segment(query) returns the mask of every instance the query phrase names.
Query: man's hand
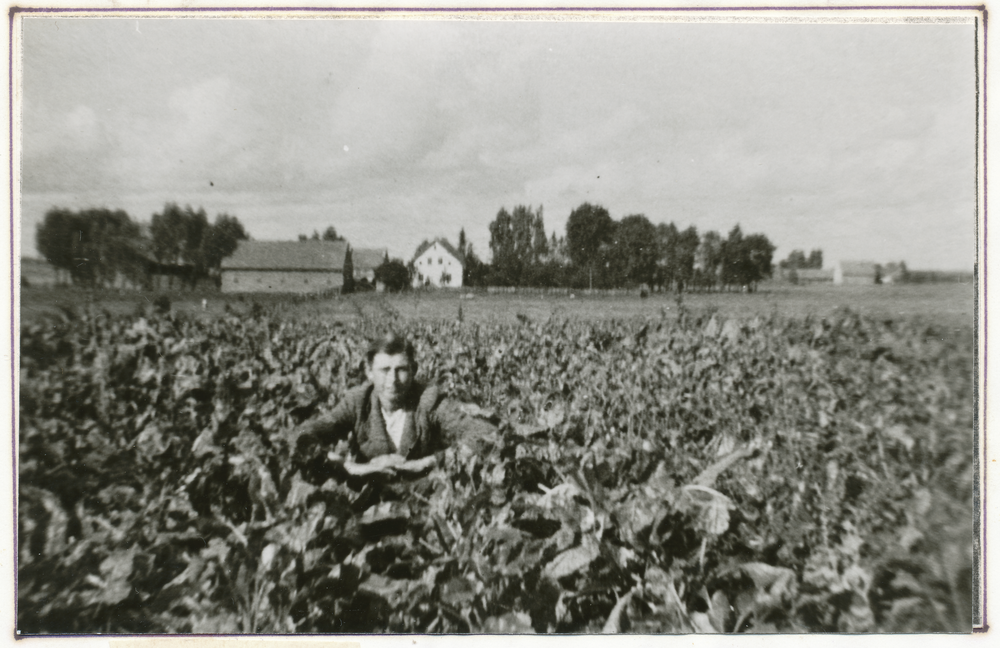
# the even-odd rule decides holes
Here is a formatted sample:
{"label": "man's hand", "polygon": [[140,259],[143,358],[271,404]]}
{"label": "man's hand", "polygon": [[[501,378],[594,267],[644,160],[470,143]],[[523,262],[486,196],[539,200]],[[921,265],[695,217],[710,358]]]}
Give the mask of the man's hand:
{"label": "man's hand", "polygon": [[407,461],[401,455],[395,454],[382,455],[367,463],[356,463],[331,450],[328,454],[329,460],[343,465],[346,471],[353,476],[392,476],[399,474],[410,476],[421,475],[436,466],[436,459],[433,455],[420,459]]}

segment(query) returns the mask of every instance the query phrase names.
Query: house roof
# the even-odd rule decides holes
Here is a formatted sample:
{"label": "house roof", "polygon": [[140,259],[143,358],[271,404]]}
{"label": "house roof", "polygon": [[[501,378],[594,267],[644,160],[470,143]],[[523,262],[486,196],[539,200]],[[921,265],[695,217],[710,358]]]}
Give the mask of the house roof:
{"label": "house roof", "polygon": [[233,254],[222,261],[222,269],[239,270],[317,270],[342,271],[348,243],[344,241],[309,241],[241,241]]}
{"label": "house roof", "polygon": [[869,261],[840,261],[839,264],[842,276],[870,276],[874,277],[876,273],[876,263]]}
{"label": "house roof", "polygon": [[353,266],[356,271],[374,270],[380,266],[386,259],[387,249],[360,249],[352,249],[352,258]]}
{"label": "house roof", "polygon": [[417,249],[413,258],[415,260],[435,243],[439,243],[443,247],[456,259],[464,266],[464,259],[454,247],[444,238],[438,238],[428,241],[424,241]]}

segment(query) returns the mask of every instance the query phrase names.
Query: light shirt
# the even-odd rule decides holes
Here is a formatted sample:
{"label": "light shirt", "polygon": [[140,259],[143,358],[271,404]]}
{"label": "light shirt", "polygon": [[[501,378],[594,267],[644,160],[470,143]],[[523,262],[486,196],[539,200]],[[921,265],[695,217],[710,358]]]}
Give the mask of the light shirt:
{"label": "light shirt", "polygon": [[397,455],[400,453],[400,447],[405,425],[406,411],[401,408],[396,410],[391,413],[380,407],[383,418],[385,422],[386,430],[395,447]]}

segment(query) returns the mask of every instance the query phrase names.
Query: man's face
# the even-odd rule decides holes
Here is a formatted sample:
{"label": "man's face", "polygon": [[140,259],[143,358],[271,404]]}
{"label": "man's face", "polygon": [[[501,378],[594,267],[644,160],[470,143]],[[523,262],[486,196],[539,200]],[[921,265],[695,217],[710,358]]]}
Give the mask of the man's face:
{"label": "man's face", "polygon": [[406,354],[399,354],[391,355],[384,353],[378,353],[374,357],[367,370],[367,377],[373,384],[375,393],[379,398],[383,408],[389,411],[393,411],[402,407],[412,382],[413,376],[413,369]]}

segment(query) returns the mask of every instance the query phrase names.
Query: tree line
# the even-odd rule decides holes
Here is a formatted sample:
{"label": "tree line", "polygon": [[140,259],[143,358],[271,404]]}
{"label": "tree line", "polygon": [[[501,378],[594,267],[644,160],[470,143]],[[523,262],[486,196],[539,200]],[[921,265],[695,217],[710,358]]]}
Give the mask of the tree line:
{"label": "tree line", "polygon": [[[644,214],[630,214],[617,221],[600,205],[584,203],[570,213],[564,236],[546,236],[542,207],[516,206],[510,211],[503,207],[489,225],[492,262],[485,265],[466,247],[464,285],[591,288],[648,287],[669,290],[755,289],[759,282],[772,276],[774,246],[763,233],[745,234],[738,224],[724,238],[716,231],[699,232],[693,225],[683,229],[672,223],[653,224]],[[460,252],[464,246],[464,229],[460,235]]]}
{"label": "tree line", "polygon": [[236,216],[219,213],[211,223],[204,209],[180,208],[176,203],[167,203],[161,212],[154,214],[147,228],[133,220],[125,211],[100,208],[75,211],[63,208],[51,208],[36,229],[36,243],[39,253],[61,273],[67,283],[91,287],[131,286],[152,287],[155,277],[165,276],[171,288],[176,278],[180,284],[195,287],[200,280],[218,280],[223,259],[235,251],[239,241],[250,238]]}

